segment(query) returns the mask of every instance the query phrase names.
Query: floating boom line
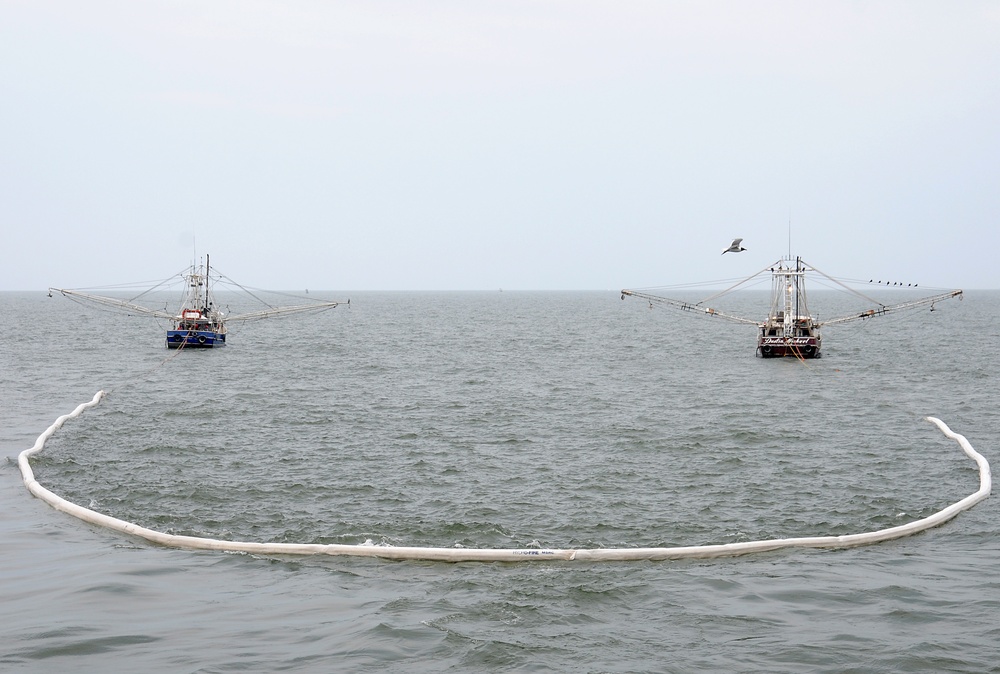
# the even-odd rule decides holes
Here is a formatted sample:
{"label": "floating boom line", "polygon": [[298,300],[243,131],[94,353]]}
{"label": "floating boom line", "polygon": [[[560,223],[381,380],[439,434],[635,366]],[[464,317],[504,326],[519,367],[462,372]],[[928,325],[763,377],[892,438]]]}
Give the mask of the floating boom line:
{"label": "floating boom line", "polygon": [[106,394],[99,390],[90,402],[81,404],[71,413],[61,416],[40,435],[33,446],[19,454],[18,463],[24,483],[29,492],[59,510],[86,522],[169,547],[185,549],[198,549],[268,555],[331,555],[371,557],[390,559],[458,562],[583,561],[622,561],[725,557],[790,548],[818,548],[827,549],[857,547],[905,537],[941,525],[988,497],[991,491],[991,471],[988,461],[975,450],[964,436],[953,432],[943,421],[934,417],[925,417],[948,437],[956,441],[965,453],[977,463],[981,484],[976,492],[929,516],[909,523],[876,531],[836,536],[801,537],[698,546],[646,548],[557,549],[484,549],[380,546],[368,545],[273,543],[234,541],[167,534],[99,513],[65,500],[42,486],[35,479],[29,461],[30,456],[42,450],[47,440],[68,420],[80,416],[84,411],[97,405]]}

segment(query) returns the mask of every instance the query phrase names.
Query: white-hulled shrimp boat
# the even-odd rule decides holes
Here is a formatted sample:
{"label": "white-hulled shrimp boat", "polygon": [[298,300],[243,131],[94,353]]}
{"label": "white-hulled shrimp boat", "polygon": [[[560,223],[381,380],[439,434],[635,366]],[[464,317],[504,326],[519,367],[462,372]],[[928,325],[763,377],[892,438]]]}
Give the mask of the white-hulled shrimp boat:
{"label": "white-hulled shrimp boat", "polygon": [[771,306],[766,320],[761,324],[758,339],[757,354],[765,358],[791,356],[803,358],[821,358],[821,336],[818,324],[808,310],[804,283],[805,273],[801,260],[797,257],[794,269],[781,261],[772,268],[772,283]]}
{"label": "white-hulled shrimp boat", "polygon": [[[621,290],[621,298],[635,297],[647,300],[651,306],[660,305],[701,313],[735,322],[757,326],[757,355],[766,358],[793,357],[802,359],[822,357],[822,339],[820,330],[823,326],[861,320],[928,305],[954,297],[962,298],[963,290],[952,290],[896,304],[888,305],[847,286],[845,281],[838,280],[804,263],[802,259],[789,257],[780,260],[766,268],[726,289],[698,302],[691,302],[669,298],[653,293],[653,289]],[[808,308],[805,287],[806,273],[814,273],[870,303],[869,308],[840,317],[821,321],[817,320]],[[767,317],[762,321],[743,317],[707,306],[707,303],[741,287],[769,272],[772,278],[771,302]],[[918,288],[912,284],[907,284],[907,288]],[[899,283],[890,285],[902,287]]]}

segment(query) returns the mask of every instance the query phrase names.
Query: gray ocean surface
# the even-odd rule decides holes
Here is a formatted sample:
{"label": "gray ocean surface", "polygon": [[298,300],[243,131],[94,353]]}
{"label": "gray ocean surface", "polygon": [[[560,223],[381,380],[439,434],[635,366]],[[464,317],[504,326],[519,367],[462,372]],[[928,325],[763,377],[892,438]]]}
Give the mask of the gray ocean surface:
{"label": "gray ocean surface", "polygon": [[[81,523],[29,495],[15,461],[54,420],[105,389],[109,397],[58,431],[32,463],[39,483],[75,503],[164,532],[240,540],[482,548],[678,546],[871,531],[928,516],[978,489],[977,465],[923,417],[939,416],[997,467],[1000,432],[1000,291],[971,291],[934,308],[825,329],[822,360],[756,359],[754,328],[657,308],[607,292],[330,292],[352,304],[311,316],[233,325],[224,350],[172,352],[163,347],[165,323],[89,309],[43,292],[0,293],[0,442],[4,457],[0,490],[1,670],[38,672],[479,672],[1000,672],[1000,502],[993,496],[939,528],[897,541],[846,550],[787,550],[724,559],[657,562],[438,563],[338,557],[273,557],[167,549]],[[813,292],[810,306],[822,319],[850,311],[853,303],[832,291]],[[750,291],[730,309],[756,318],[767,311],[767,294]]]}

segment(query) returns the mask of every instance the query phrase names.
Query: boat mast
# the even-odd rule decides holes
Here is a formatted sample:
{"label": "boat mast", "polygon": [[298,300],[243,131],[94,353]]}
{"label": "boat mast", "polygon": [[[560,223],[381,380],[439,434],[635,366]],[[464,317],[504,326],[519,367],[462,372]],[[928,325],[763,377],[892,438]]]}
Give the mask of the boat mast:
{"label": "boat mast", "polygon": [[[796,320],[800,317],[803,308],[804,300],[802,297],[802,276],[796,276],[796,307],[795,316]],[[802,265],[801,257],[797,256],[796,259],[796,271],[801,272],[803,268]]]}
{"label": "boat mast", "polygon": [[787,267],[784,285],[785,303],[783,321],[783,333],[785,337],[790,337],[793,333],[794,320],[792,314],[793,306],[792,297],[794,289],[794,283],[791,269]]}
{"label": "boat mast", "polygon": [[788,259],[791,260],[791,248],[792,250],[791,241],[791,213],[789,208],[788,232]]}
{"label": "boat mast", "polygon": [[205,280],[205,300],[203,306],[206,311],[206,319],[207,317],[207,312],[209,305],[209,292],[208,285],[210,261],[210,256],[206,253]]}
{"label": "boat mast", "polygon": [[777,313],[772,320],[780,323],[783,336],[788,337],[794,336],[796,324],[799,318],[808,315],[803,279],[805,272],[801,258],[795,257],[795,268],[791,267],[793,260],[790,256],[780,262],[778,266],[774,271],[774,281],[772,307],[772,314]]}

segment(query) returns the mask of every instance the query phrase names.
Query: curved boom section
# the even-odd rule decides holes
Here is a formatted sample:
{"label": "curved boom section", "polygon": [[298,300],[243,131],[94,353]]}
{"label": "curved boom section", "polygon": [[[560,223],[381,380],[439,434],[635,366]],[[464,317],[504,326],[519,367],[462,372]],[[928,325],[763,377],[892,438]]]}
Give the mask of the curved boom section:
{"label": "curved boom section", "polygon": [[847,535],[789,538],[713,545],[661,548],[578,549],[483,549],[373,546],[367,545],[270,543],[232,541],[166,534],[96,512],[65,500],[40,485],[35,479],[28,458],[43,448],[46,441],[69,419],[80,416],[86,409],[96,406],[106,394],[99,390],[90,402],[81,404],[72,412],[60,417],[38,437],[33,447],[22,452],[17,459],[26,489],[56,509],[93,524],[169,547],[239,552],[273,555],[343,555],[400,559],[459,562],[466,561],[618,561],[724,557],[789,548],[842,548],[866,545],[908,536],[944,523],[987,497],[991,490],[991,471],[987,460],[973,449],[965,437],[954,432],[941,420],[927,416],[947,437],[956,440],[967,456],[975,460],[980,471],[980,486],[978,491],[932,515],[906,524],[881,530]]}

